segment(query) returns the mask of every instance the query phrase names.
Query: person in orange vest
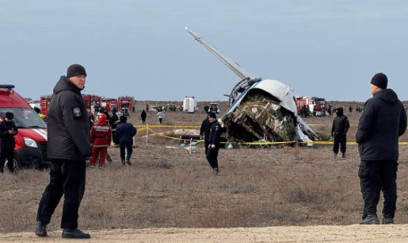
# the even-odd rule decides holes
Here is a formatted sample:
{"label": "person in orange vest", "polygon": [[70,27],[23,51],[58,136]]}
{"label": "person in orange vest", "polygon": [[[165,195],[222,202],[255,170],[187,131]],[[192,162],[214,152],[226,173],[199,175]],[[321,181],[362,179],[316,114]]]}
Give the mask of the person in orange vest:
{"label": "person in orange vest", "polygon": [[110,126],[107,123],[107,118],[104,113],[100,113],[97,120],[96,124],[91,128],[90,135],[90,141],[92,145],[92,156],[90,160],[90,167],[94,167],[96,161],[99,155],[99,167],[102,168],[105,166],[105,160],[107,153],[107,149],[111,142],[112,135]]}

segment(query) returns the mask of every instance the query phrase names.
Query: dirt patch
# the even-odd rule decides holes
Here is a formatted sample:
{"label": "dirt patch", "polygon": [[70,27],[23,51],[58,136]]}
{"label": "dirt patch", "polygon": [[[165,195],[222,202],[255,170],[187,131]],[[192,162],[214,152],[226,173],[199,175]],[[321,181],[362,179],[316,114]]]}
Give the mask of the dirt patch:
{"label": "dirt patch", "polygon": [[[90,231],[92,238],[81,242],[175,242],[179,243],[182,242],[408,242],[408,225],[372,226],[350,225],[348,226],[304,226],[306,227],[292,226],[267,227],[259,228],[237,228],[201,229],[194,228],[192,229],[168,228],[160,229],[136,229],[108,230]],[[49,236],[45,238],[40,238],[31,233],[24,232],[20,233],[0,234],[0,242],[57,242],[61,240],[60,231],[49,232]]]}

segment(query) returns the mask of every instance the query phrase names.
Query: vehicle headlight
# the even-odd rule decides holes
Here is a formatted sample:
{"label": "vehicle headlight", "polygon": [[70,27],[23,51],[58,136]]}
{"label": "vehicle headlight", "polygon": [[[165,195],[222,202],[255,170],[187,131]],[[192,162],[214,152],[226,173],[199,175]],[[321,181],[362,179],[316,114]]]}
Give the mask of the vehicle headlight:
{"label": "vehicle headlight", "polygon": [[33,139],[26,137],[24,137],[24,141],[26,146],[31,147],[38,148],[37,144]]}

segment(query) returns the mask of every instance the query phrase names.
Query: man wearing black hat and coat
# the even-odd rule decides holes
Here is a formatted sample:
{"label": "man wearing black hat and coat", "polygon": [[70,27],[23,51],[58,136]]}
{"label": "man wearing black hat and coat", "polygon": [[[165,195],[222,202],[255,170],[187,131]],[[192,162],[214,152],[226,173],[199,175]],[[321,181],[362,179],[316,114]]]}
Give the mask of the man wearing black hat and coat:
{"label": "man wearing black hat and coat", "polygon": [[209,135],[211,127],[211,123],[209,121],[209,113],[206,118],[206,119],[203,120],[200,129],[200,135],[204,140],[205,149],[205,153],[206,155],[208,151],[208,147],[209,143],[208,141],[209,139]]}
{"label": "man wearing black hat and coat", "polygon": [[7,158],[8,162],[8,168],[10,172],[14,172],[14,168],[13,166],[15,141],[14,137],[17,133],[18,135],[18,130],[14,122],[13,123],[14,114],[11,112],[6,112],[4,119],[0,124],[1,151],[0,162],[0,173],[3,173],[5,161]]}
{"label": "man wearing black hat and coat", "polygon": [[382,224],[393,224],[396,209],[397,191],[397,186],[396,182],[397,174],[399,150],[398,139],[406,131],[407,123],[407,116],[403,105],[395,92],[391,89],[387,89],[388,80],[386,75],[382,73],[376,73],[371,80],[371,93],[373,97],[367,100],[364,106],[364,111],[360,118],[356,135],[356,141],[359,145],[359,151],[361,160],[358,173],[360,180],[361,191],[364,202],[364,206],[361,224],[379,224],[379,220],[377,214],[377,206],[382,191],[384,198],[384,204],[382,212],[383,216]]}
{"label": "man wearing black hat and coat", "polygon": [[218,173],[219,172],[218,163],[218,159],[217,159],[220,146],[220,140],[221,134],[222,132],[221,127],[216,118],[216,114],[213,112],[211,112],[208,119],[210,123],[210,128],[208,141],[209,145],[208,146],[208,150],[206,156],[209,163],[212,168],[214,173]]}
{"label": "man wearing black hat and coat", "polygon": [[90,144],[90,132],[88,116],[84,101],[80,91],[84,89],[87,74],[84,67],[78,64],[73,64],[68,68],[66,76],[62,76],[53,89],[53,95],[50,102],[48,116],[48,156],[51,160],[50,181],[42,195],[37,213],[35,232],[38,236],[47,237],[46,226],[50,223],[51,217],[63,195],[64,197],[64,203],[62,211],[61,225],[63,238],[90,238],[90,235],[78,229],[78,210],[85,191],[86,161],[92,154]]}
{"label": "man wearing black hat and coat", "polygon": [[346,147],[347,137],[347,133],[350,126],[349,123],[348,118],[343,113],[343,109],[344,108],[340,107],[335,109],[336,115],[338,115],[334,118],[332,126],[331,135],[334,139],[333,147],[334,157],[335,158],[336,158],[340,148],[342,154],[342,158],[345,158]]}

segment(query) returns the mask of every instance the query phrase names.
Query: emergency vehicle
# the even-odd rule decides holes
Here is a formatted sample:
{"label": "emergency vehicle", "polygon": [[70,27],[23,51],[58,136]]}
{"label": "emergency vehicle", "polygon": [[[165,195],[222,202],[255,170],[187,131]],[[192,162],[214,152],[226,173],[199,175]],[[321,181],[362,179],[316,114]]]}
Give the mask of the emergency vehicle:
{"label": "emergency vehicle", "polygon": [[94,114],[99,111],[99,109],[101,106],[101,97],[97,95],[89,94],[82,94],[83,99],[85,104],[85,108],[86,107],[88,111],[89,109],[91,113]]}
{"label": "emergency vehicle", "polygon": [[[13,162],[15,170],[22,167],[27,166],[38,168],[48,167],[51,163],[47,158],[47,127],[44,121],[40,117],[38,113],[33,109],[27,101],[14,90],[15,85],[4,84],[0,84],[0,122],[4,119],[6,112],[11,112],[15,115],[13,121],[18,129],[18,133],[15,137],[15,157]],[[6,161],[6,163],[10,163],[10,161]]]}
{"label": "emergency vehicle", "polygon": [[122,112],[125,116],[128,116],[130,112],[134,112],[135,110],[135,102],[134,97],[130,96],[120,96],[122,97],[118,97],[118,111]]}
{"label": "emergency vehicle", "polygon": [[109,112],[114,108],[116,108],[117,110],[118,104],[118,100],[114,98],[102,98],[102,103],[101,101],[102,107],[105,107]]}
{"label": "emergency vehicle", "polygon": [[325,116],[327,111],[327,104],[324,98],[314,97],[306,97],[300,96],[302,97],[297,97],[297,104],[298,114],[302,114],[302,107],[305,106],[308,113],[313,115],[314,116]]}
{"label": "emergency vehicle", "polygon": [[48,114],[49,102],[50,104],[51,98],[53,96],[49,95],[43,95],[45,96],[40,96],[40,110],[41,114],[44,114],[42,115],[47,116]]}
{"label": "emergency vehicle", "polygon": [[193,113],[198,110],[197,106],[197,103],[194,96],[185,96],[185,97],[183,101],[183,112]]}

